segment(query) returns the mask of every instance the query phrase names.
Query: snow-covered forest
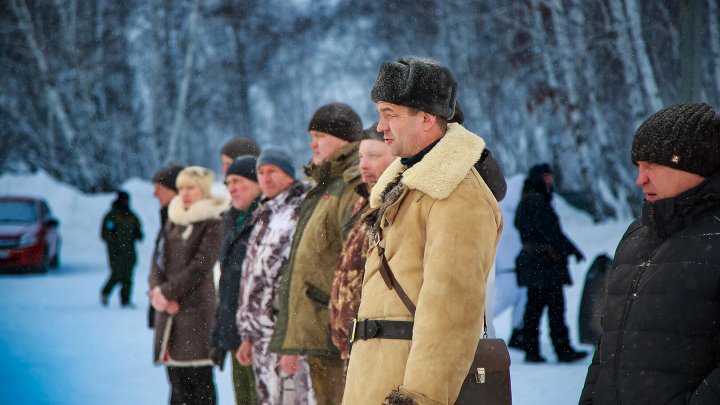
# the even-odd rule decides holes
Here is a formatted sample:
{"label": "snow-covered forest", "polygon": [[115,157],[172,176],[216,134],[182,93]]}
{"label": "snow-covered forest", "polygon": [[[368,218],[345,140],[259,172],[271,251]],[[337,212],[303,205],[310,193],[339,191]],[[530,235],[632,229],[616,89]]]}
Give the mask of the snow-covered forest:
{"label": "snow-covered forest", "polygon": [[589,209],[596,219],[625,214],[639,205],[629,153],[632,133],[648,115],[666,105],[688,100],[683,77],[698,91],[690,96],[717,106],[720,94],[720,12],[717,0],[517,0],[430,0],[388,1],[312,0],[3,0],[0,9],[0,173],[42,170],[85,191],[110,190],[132,176],[148,178],[157,167],[169,161],[217,167],[219,146],[231,136],[246,135],[263,145],[280,144],[294,151],[300,165],[309,157],[307,123],[315,108],[331,100],[349,103],[360,113],[366,126],[377,119],[368,95],[381,62],[409,54],[432,57],[451,67],[460,85],[459,98],[466,115],[466,126],[484,137],[509,176],[543,160],[556,165],[559,191],[569,200]]}

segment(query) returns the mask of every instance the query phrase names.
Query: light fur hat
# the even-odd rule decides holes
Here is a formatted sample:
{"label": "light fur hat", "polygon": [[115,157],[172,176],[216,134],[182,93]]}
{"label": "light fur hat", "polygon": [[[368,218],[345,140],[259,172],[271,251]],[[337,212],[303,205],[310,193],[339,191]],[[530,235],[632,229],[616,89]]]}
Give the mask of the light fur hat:
{"label": "light fur hat", "polygon": [[184,185],[193,185],[198,187],[202,192],[205,197],[209,197],[214,179],[214,175],[211,170],[201,166],[189,166],[182,170],[178,175],[176,181],[176,186],[179,188]]}

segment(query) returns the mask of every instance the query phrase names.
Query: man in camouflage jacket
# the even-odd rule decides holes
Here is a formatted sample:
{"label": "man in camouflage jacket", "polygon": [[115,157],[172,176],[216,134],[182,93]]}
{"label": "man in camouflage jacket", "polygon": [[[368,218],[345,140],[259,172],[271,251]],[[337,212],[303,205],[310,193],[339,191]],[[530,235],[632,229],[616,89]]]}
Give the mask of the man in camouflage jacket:
{"label": "man in camouflage jacket", "polygon": [[[276,301],[282,275],[286,268],[292,240],[301,206],[310,185],[295,180],[292,159],[283,150],[268,148],[263,151],[258,160],[258,178],[263,197],[253,216],[254,225],[247,244],[247,252],[243,261],[237,317],[237,326],[243,341],[235,356],[241,365],[252,365],[259,405],[281,404],[290,405],[304,405],[308,403],[308,394],[310,389],[307,363],[303,360],[299,371],[289,376],[282,373],[277,367],[281,355],[268,351],[277,318]],[[293,385],[292,399],[288,398],[285,388],[289,384]]]}
{"label": "man in camouflage jacket", "polygon": [[389,148],[384,142],[382,133],[377,132],[375,123],[365,130],[359,148],[359,168],[362,177],[363,183],[356,186],[355,191],[361,197],[356,204],[351,214],[353,218],[358,218],[351,229],[345,242],[335,274],[331,292],[330,311],[332,340],[335,346],[340,350],[342,359],[347,360],[349,356],[349,336],[348,331],[350,322],[356,317],[359,305],[367,251],[369,246],[366,227],[363,221],[359,219],[369,206],[368,200],[370,191],[383,171],[396,159],[391,153]]}

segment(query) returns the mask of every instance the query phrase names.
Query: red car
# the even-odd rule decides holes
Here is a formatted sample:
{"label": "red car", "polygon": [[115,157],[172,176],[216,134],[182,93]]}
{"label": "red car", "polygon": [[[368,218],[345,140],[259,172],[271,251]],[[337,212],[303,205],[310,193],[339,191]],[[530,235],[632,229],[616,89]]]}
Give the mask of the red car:
{"label": "red car", "polygon": [[59,221],[53,217],[46,201],[41,199],[24,197],[0,197],[0,269],[13,269],[45,272],[50,268],[59,267],[60,248],[61,240],[59,232]]}

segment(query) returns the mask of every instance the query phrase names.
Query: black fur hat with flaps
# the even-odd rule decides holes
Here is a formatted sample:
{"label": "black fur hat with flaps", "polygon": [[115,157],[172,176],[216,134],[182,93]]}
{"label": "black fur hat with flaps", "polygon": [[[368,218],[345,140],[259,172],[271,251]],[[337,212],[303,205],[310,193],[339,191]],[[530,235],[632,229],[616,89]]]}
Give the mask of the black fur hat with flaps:
{"label": "black fur hat with flaps", "polygon": [[636,132],[633,141],[631,155],[632,162],[636,164],[640,161],[658,164],[696,174],[707,178],[720,171],[720,117],[712,106],[704,103],[670,105],[655,113],[642,124]]}
{"label": "black fur hat with flaps", "polygon": [[371,101],[376,102],[382,101],[413,108],[443,117],[449,120],[454,116],[457,91],[457,83],[448,68],[431,59],[413,56],[399,58],[396,62],[387,62],[382,64],[375,84],[371,92]]}

